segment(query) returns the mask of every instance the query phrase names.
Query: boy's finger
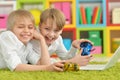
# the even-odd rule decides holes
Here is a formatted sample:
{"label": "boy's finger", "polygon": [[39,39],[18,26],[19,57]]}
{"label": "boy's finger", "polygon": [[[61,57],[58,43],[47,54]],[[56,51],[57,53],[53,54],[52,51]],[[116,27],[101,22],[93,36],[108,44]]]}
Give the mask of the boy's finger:
{"label": "boy's finger", "polygon": [[80,48],[80,52],[78,53],[82,54],[83,48]]}
{"label": "boy's finger", "polygon": [[63,70],[63,68],[57,67],[55,67],[55,71],[56,69],[57,71],[62,72]]}

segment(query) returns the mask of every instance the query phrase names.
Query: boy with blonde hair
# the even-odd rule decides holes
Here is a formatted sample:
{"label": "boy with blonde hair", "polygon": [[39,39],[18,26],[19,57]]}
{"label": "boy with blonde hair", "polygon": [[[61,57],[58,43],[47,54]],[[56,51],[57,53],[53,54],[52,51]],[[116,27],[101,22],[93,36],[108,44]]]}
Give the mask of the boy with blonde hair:
{"label": "boy with blonde hair", "polygon": [[[66,60],[66,62],[71,62],[79,64],[81,66],[87,65],[90,59],[91,59],[91,55],[85,56],[81,56],[81,54],[82,51],[79,52],[80,54],[77,54],[76,56],[76,52],[78,48],[80,51],[80,44],[83,42],[90,42],[92,45],[91,41],[84,39],[78,40],[74,40],[72,43],[71,48],[68,52],[66,49],[63,43],[63,42],[62,38],[60,34],[62,33],[65,23],[65,17],[63,13],[61,11],[54,8],[50,8],[45,10],[44,10],[41,15],[40,17],[39,30],[39,31],[43,36],[44,37],[48,47],[49,54],[51,55],[55,53],[56,53],[59,58],[63,60]],[[40,48],[39,44],[38,46],[39,42],[36,40],[30,42],[32,43],[34,47],[33,47],[35,51],[39,54]],[[57,61],[53,61],[52,59],[52,63],[56,62]]]}

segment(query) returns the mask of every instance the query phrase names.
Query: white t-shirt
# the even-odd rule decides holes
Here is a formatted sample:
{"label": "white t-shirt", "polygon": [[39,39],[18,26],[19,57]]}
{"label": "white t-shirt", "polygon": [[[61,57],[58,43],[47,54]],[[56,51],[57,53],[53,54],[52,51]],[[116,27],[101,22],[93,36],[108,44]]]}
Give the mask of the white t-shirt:
{"label": "white t-shirt", "polygon": [[[73,57],[74,56],[75,56],[77,49],[73,47],[71,47],[71,48],[68,52],[66,49],[63,43],[62,37],[60,35],[57,40],[54,40],[56,41],[52,43],[48,48],[48,50],[50,54],[51,55],[55,53],[56,53],[59,58],[65,60]],[[32,44],[35,51],[36,52],[39,54],[40,49],[39,42],[36,40],[32,40],[31,43]]]}
{"label": "white t-shirt", "polygon": [[0,35],[0,68],[8,68],[12,71],[15,69],[18,64],[23,64],[21,63],[28,64],[26,63],[36,64],[40,57],[40,55],[36,54],[36,53],[33,49],[31,44],[30,43],[25,46],[19,39],[18,41],[18,39],[15,34],[14,34],[10,31],[4,31],[6,32],[2,32]]}

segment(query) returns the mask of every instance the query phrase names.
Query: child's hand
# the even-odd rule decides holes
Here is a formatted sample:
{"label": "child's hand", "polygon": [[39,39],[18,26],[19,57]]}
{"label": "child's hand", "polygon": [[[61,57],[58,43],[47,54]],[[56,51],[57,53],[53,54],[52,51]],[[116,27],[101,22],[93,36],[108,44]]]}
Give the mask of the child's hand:
{"label": "child's hand", "polygon": [[72,46],[80,50],[81,48],[80,49],[80,44],[83,42],[88,42],[92,44],[93,46],[93,43],[89,40],[85,39],[81,39],[79,40],[75,40],[72,42]]}
{"label": "child's hand", "polygon": [[33,38],[39,40],[43,39],[43,37],[40,32],[37,31],[35,30],[34,29]]}
{"label": "child's hand", "polygon": [[84,66],[88,64],[92,58],[92,55],[91,54],[86,56],[81,56],[82,50],[82,48],[79,53],[74,57],[71,59],[71,62],[78,64],[81,66]]}
{"label": "child's hand", "polygon": [[47,70],[50,71],[56,71],[60,72],[63,71],[64,63],[62,60],[61,62],[57,62],[52,64],[47,67]]}

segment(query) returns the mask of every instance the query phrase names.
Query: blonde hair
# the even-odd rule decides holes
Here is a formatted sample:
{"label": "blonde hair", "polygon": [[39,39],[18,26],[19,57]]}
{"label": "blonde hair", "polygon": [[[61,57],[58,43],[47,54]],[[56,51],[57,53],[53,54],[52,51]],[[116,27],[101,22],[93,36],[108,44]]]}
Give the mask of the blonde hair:
{"label": "blonde hair", "polygon": [[56,23],[57,28],[60,30],[64,27],[65,23],[65,17],[63,13],[59,10],[54,8],[49,8],[44,11],[42,13],[40,17],[40,23],[46,23],[47,19],[53,20],[52,21],[52,23]]}
{"label": "blonde hair", "polygon": [[20,10],[16,10],[10,13],[7,20],[7,30],[11,30],[15,24],[17,20],[18,22],[20,19],[24,19],[22,20],[27,19],[28,19],[32,21],[34,25],[34,23],[35,23],[33,15],[28,11],[27,10],[19,9]]}

